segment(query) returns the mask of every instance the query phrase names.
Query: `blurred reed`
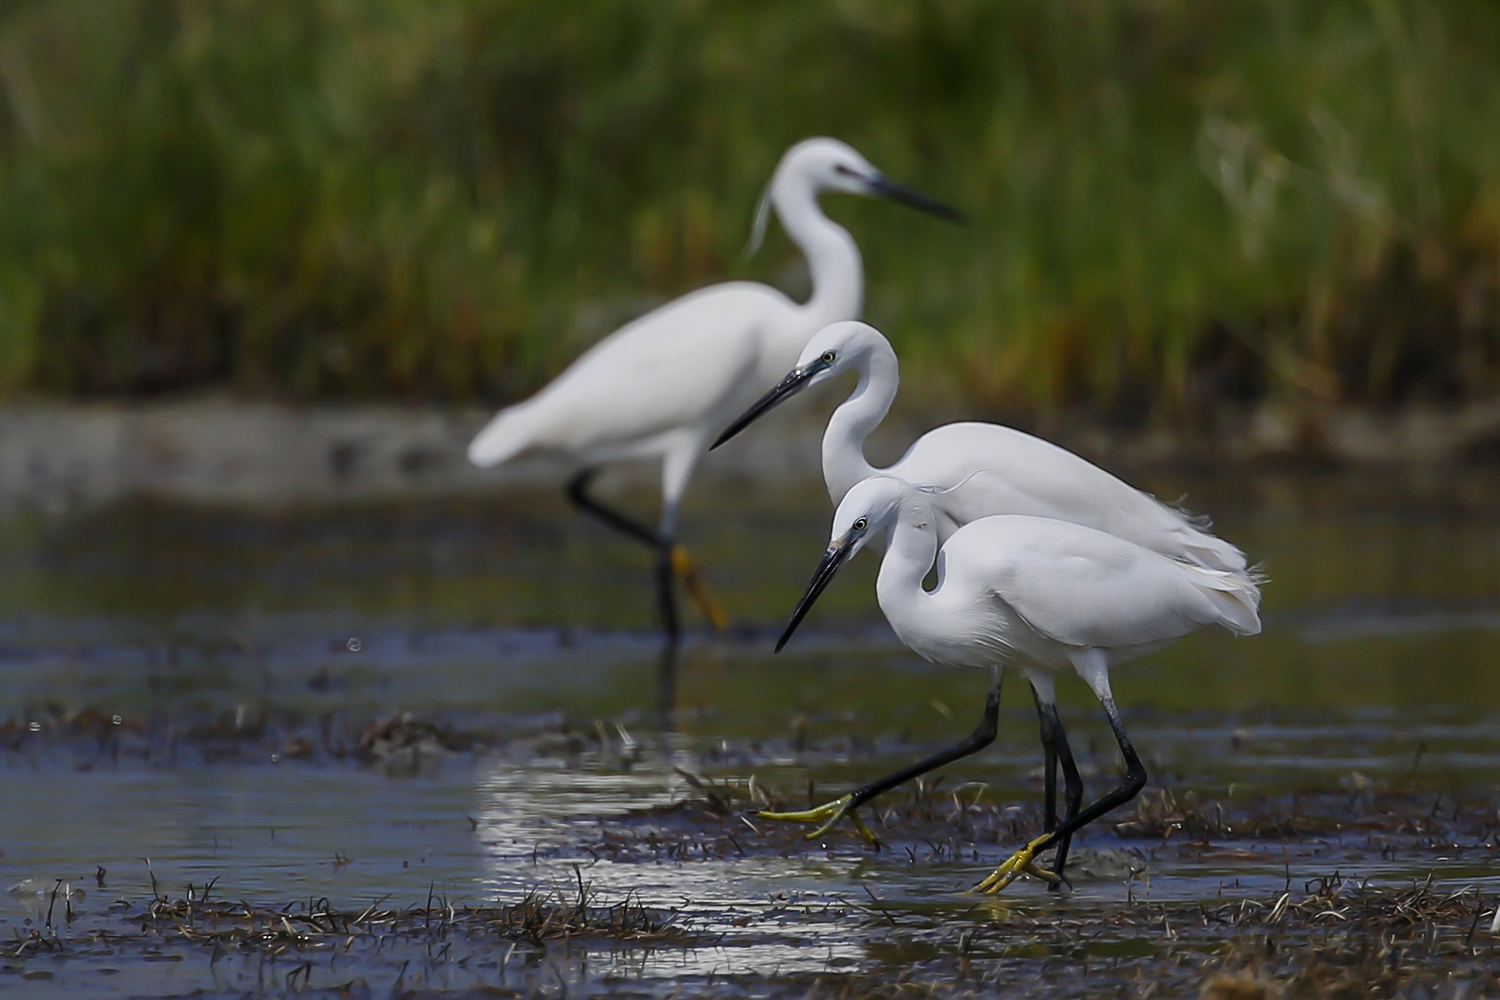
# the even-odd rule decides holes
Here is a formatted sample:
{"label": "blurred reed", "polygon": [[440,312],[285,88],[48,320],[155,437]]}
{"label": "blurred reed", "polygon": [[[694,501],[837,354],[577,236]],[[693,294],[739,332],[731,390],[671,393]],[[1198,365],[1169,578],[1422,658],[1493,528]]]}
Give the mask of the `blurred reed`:
{"label": "blurred reed", "polygon": [[756,197],[783,148],[808,134],[840,135],[893,175],[966,207],[974,223],[958,232],[888,206],[840,199],[830,209],[854,229],[866,254],[870,317],[899,343],[915,388],[1007,413],[1080,405],[1125,419],[1190,419],[1221,400],[1281,396],[1384,403],[1483,396],[1496,390],[1500,357],[1500,8],[1480,0],[1263,0],[1201,5],[1181,0],[873,0],[650,3],[618,0],[12,0],[0,7],[0,395],[129,395],[211,387],[296,399],[508,399],[532,390],[594,338],[653,302],[723,276],[797,283],[794,251],[779,234],[754,261],[739,259]]}

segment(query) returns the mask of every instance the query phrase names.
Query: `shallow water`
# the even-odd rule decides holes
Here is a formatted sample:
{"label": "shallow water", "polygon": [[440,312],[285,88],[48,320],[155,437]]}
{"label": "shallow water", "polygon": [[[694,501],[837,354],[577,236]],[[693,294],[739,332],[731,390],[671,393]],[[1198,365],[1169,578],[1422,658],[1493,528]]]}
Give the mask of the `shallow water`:
{"label": "shallow water", "polygon": [[[813,490],[757,497],[746,489],[696,499],[684,529],[737,626],[725,637],[697,631],[666,678],[647,621],[646,557],[540,494],[476,501],[265,512],[133,504],[76,514],[15,514],[0,525],[0,716],[13,724],[0,764],[0,882],[82,887],[77,919],[109,924],[109,903],[214,884],[218,895],[266,902],[326,897],[353,908],[380,898],[419,904],[431,893],[474,905],[586,884],[608,900],[634,893],[714,939],[714,945],[611,957],[633,980],[870,966],[885,960],[840,913],[875,896],[904,920],[971,920],[977,908],[1058,906],[1038,885],[1013,886],[1008,903],[979,903],[961,892],[1006,855],[1001,842],[948,844],[895,818],[879,831],[891,849],[875,854],[844,833],[810,846],[737,817],[685,825],[664,807],[702,796],[684,774],[772,789],[800,803],[811,781],[829,794],[895,767],[968,731],[979,712],[984,677],[929,668],[894,642],[872,601],[873,558],[851,565],[783,655],[768,650],[826,540],[826,499]],[[1140,481],[1163,496],[1184,493],[1270,573],[1261,637],[1199,636],[1118,673],[1115,691],[1159,789],[1225,804],[1266,800],[1296,814],[1300,794],[1346,801],[1352,819],[1388,790],[1433,798],[1433,814],[1493,792],[1500,759],[1500,476],[1479,472],[1428,482],[1308,473],[1237,479],[1154,475]],[[1429,877],[1500,890],[1492,846],[1381,841],[1355,825],[1302,838],[1176,842],[1095,831],[1082,844],[1104,852],[1101,876],[1080,875],[1067,905],[1082,913],[1128,899],[1215,900],[1227,893],[1267,894],[1329,873],[1393,884]],[[1034,719],[1023,684],[1010,683],[997,746],[950,769],[945,788],[1019,806],[1013,832],[1024,840],[1039,799]],[[469,748],[355,756],[295,747],[305,732],[321,749],[396,711],[488,736]],[[1063,683],[1064,715],[1092,791],[1114,767],[1112,744],[1086,688]],[[53,989],[137,994],[155,979],[75,956],[56,967]],[[244,989],[252,972],[183,964],[173,989]],[[16,930],[41,919],[37,893],[0,894],[0,919]],[[83,740],[68,727],[86,705],[120,731]],[[560,975],[577,985],[603,974],[567,966]],[[0,974],[0,991],[39,985]]]}

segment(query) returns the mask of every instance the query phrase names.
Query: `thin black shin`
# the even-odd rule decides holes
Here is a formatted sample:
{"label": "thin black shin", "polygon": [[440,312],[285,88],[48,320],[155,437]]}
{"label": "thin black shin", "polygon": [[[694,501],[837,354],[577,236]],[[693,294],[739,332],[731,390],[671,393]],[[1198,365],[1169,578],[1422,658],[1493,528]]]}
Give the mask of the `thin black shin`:
{"label": "thin black shin", "polygon": [[[1083,793],[1083,783],[1055,704],[1049,706],[1049,720],[1059,761],[1064,778],[1065,813],[1063,817],[1064,823],[1075,820],[1080,811]],[[1065,877],[1065,869],[1072,836],[1071,832],[1059,838],[1053,864],[1057,874]]]}
{"label": "thin black shin", "polygon": [[1056,805],[1057,777],[1056,765],[1058,760],[1053,724],[1056,714],[1054,705],[1046,704],[1033,686],[1033,695],[1038,715],[1040,741],[1044,751],[1044,832],[1049,832],[1057,826],[1058,820]]}
{"label": "thin black shin", "polygon": [[675,644],[680,636],[679,618],[676,605],[675,586],[676,576],[672,560],[673,542],[669,539],[663,539],[658,555],[655,571],[658,611],[662,627],[670,644]]}
{"label": "thin black shin", "polygon": [[850,805],[851,809],[898,785],[983,749],[993,743],[998,731],[998,717],[1001,688],[999,673],[992,682],[982,720],[971,734],[957,743],[904,769],[865,785],[853,792]]}
{"label": "thin black shin", "polygon": [[660,548],[668,542],[656,531],[625,514],[599,501],[588,492],[588,487],[599,472],[597,468],[590,468],[579,472],[570,479],[566,487],[566,495],[574,505],[624,534],[655,548]]}
{"label": "thin black shin", "polygon": [[1073,832],[1135,798],[1147,782],[1147,773],[1124,728],[1116,706],[1111,698],[1105,698],[1102,703],[1127,767],[1125,778],[1117,788],[1064,821],[1052,833],[1048,843],[1070,839]]}
{"label": "thin black shin", "polygon": [[567,498],[578,508],[628,536],[644,543],[657,550],[657,560],[654,572],[658,615],[669,644],[675,644],[681,635],[675,596],[675,571],[672,560],[673,540],[598,500],[589,493],[588,487],[597,474],[598,469],[590,468],[579,472],[569,480],[566,489]]}
{"label": "thin black shin", "polygon": [[678,665],[679,650],[676,644],[669,642],[663,647],[658,664],[658,724],[663,733],[673,733],[676,729],[676,721],[675,709],[677,697]]}

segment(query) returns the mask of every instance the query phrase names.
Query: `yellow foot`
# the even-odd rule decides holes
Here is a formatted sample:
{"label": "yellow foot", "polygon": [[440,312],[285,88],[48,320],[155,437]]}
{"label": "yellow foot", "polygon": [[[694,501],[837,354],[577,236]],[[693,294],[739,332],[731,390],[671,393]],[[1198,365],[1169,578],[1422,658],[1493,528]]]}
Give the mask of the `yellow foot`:
{"label": "yellow foot", "polygon": [[1037,866],[1033,860],[1036,853],[1050,844],[1053,838],[1049,835],[1045,834],[1033,840],[1025,847],[1019,850],[1003,863],[989,876],[973,888],[974,892],[999,893],[1023,873],[1028,873],[1053,885],[1062,884],[1062,879],[1055,873]]}
{"label": "yellow foot", "polygon": [[870,846],[878,846],[878,840],[854,810],[852,793],[809,810],[784,812],[761,811],[757,815],[761,818],[770,820],[820,825],[805,837],[810,840],[819,838],[845,817],[850,819],[860,837]]}
{"label": "yellow foot", "polygon": [[674,571],[683,581],[688,596],[718,631],[727,629],[728,621],[726,615],[700,575],[692,558],[685,548],[680,545],[674,545],[671,554],[671,558]]}

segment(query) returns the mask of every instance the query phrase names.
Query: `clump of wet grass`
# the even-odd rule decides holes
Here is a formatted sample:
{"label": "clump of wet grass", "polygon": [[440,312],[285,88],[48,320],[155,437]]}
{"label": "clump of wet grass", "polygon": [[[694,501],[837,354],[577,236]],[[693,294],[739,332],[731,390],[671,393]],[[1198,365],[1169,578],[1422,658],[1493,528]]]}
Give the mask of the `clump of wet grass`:
{"label": "clump of wet grass", "polygon": [[432,892],[423,903],[394,907],[381,900],[356,908],[341,907],[326,899],[298,899],[277,906],[226,898],[212,882],[177,895],[162,893],[153,878],[153,897],[143,905],[119,898],[102,914],[83,914],[78,919],[32,927],[0,945],[0,975],[16,973],[24,979],[50,978],[50,971],[34,960],[67,958],[77,965],[102,964],[109,973],[135,961],[179,960],[194,949],[207,954],[210,968],[228,956],[240,956],[274,969],[278,960],[285,962],[277,974],[289,990],[309,985],[315,962],[323,977],[336,966],[355,977],[338,990],[340,995],[360,994],[358,975],[392,967],[399,987],[410,966],[419,965],[426,974],[457,965],[484,980],[483,968],[498,969],[501,983],[512,958],[531,968],[556,945],[570,954],[576,945],[606,951],[696,947],[706,941],[687,927],[693,920],[678,910],[649,906],[633,893],[612,901],[601,898],[579,873],[575,884],[533,889],[516,901],[464,905]]}
{"label": "clump of wet grass", "polygon": [[[1159,791],[1147,794],[1130,810],[1083,830],[1068,869],[1076,880],[1126,882],[1180,860],[1286,865],[1290,884],[1289,850],[1297,855],[1299,869],[1311,858],[1345,853],[1410,859],[1488,854],[1497,846],[1499,805],[1492,792],[1461,796],[1407,789],[1351,798],[1336,792],[1216,799],[1190,792]],[[827,832],[815,846],[804,839],[808,826],[760,819],[758,811],[796,809],[833,797],[839,790],[810,786],[796,796],[765,787],[756,779],[711,778],[678,769],[691,789],[679,802],[590,819],[598,835],[551,854],[621,862],[695,862],[755,855],[782,856],[813,851],[869,851],[847,822]],[[861,815],[880,841],[874,850],[887,851],[910,865],[981,864],[999,847],[1021,844],[1042,829],[1040,803],[1001,801],[981,782],[947,786],[945,776],[891,792],[865,807]]]}
{"label": "clump of wet grass", "polygon": [[177,713],[142,715],[115,713],[90,705],[79,708],[46,706],[0,722],[0,753],[69,755],[78,766],[137,761],[217,764],[221,765],[296,762],[319,764],[346,762],[404,772],[430,767],[447,757],[510,749],[518,755],[575,756],[600,749],[607,742],[597,730],[575,730],[563,719],[496,719],[489,723],[460,722],[399,712],[375,718],[325,713],[312,717],[300,712],[243,704],[220,711],[181,718]]}
{"label": "clump of wet grass", "polygon": [[613,903],[603,901],[580,875],[571,895],[562,888],[534,889],[514,904],[461,905],[430,897],[424,904],[390,908],[378,902],[356,910],[337,907],[327,899],[290,902],[280,907],[255,906],[241,901],[211,898],[208,886],[199,896],[158,897],[137,914],[126,905],[116,912],[140,925],[142,931],[195,943],[250,949],[347,941],[355,937],[392,935],[444,939],[450,936],[526,942],[541,948],[551,940],[601,938],[623,943],[671,941],[680,945],[692,941],[679,911],[649,907],[633,894]]}
{"label": "clump of wet grass", "polygon": [[[1100,824],[1122,838],[1147,841],[1290,840],[1326,835],[1365,833],[1398,835],[1439,840],[1466,839],[1490,845],[1496,836],[1496,804],[1491,794],[1463,796],[1408,787],[1350,795],[1332,791],[1312,791],[1283,795],[1218,799],[1194,790],[1154,789],[1143,792],[1127,810],[1104,818]],[[889,792],[866,807],[871,826],[897,830],[902,824],[918,828],[944,826],[982,841],[986,834],[1016,836],[1040,820],[1040,807],[1031,796],[1022,803],[997,801],[988,785],[978,782],[950,785],[945,774]],[[754,780],[698,785],[710,810],[722,814],[735,809],[800,809],[838,794],[832,789],[820,790],[810,783],[804,796],[768,790]]]}
{"label": "clump of wet grass", "polygon": [[1497,901],[1474,886],[1450,889],[1424,883],[1404,888],[1376,886],[1334,874],[1266,899],[1246,897],[1217,904],[1137,902],[1106,908],[1032,908],[979,905],[963,917],[938,923],[908,920],[897,926],[885,908],[865,914],[872,936],[865,946],[885,959],[881,969],[797,979],[812,997],[926,997],[962,998],[1025,990],[1025,995],[1088,996],[1122,993],[1137,996],[1201,995],[1208,1000],[1288,1000],[1292,998],[1432,995],[1464,981],[1480,996],[1500,985],[1500,941],[1484,927]]}
{"label": "clump of wet grass", "polygon": [[1313,817],[1297,812],[1236,808],[1227,816],[1222,802],[1204,800],[1193,792],[1162,789],[1143,793],[1134,804],[1133,814],[1110,822],[1116,833],[1126,836],[1167,840],[1175,836],[1192,840],[1226,839],[1241,837],[1254,839],[1295,838],[1312,832],[1321,826]]}
{"label": "clump of wet grass", "polygon": [[1395,790],[1365,791],[1352,796],[1333,792],[1315,792],[1229,803],[1200,796],[1194,792],[1165,789],[1143,794],[1135,803],[1133,814],[1107,821],[1116,834],[1133,838],[1169,840],[1296,840],[1327,836],[1356,836],[1398,838],[1447,845],[1467,841],[1479,847],[1495,844],[1497,811],[1493,797],[1483,795],[1464,797],[1409,787]]}
{"label": "clump of wet grass", "polygon": [[1277,1000],[1283,998],[1342,996],[1399,996],[1451,986],[1459,979],[1480,995],[1490,995],[1500,983],[1495,960],[1500,953],[1495,936],[1479,925],[1492,914],[1496,901],[1471,885],[1451,892],[1428,883],[1404,889],[1376,888],[1334,876],[1318,880],[1303,899],[1292,901],[1290,890],[1267,909],[1263,905],[1234,919],[1233,927],[1261,931],[1248,937],[1237,935],[1216,959],[1217,968],[1203,980],[1204,1000]]}
{"label": "clump of wet grass", "polygon": [[[540,948],[553,939],[602,938],[621,943],[670,941],[681,945],[693,941],[680,910],[648,906],[634,893],[614,902],[604,901],[579,872],[575,886],[532,889],[515,903],[459,904],[431,894],[424,904],[388,907],[382,900],[357,909],[339,907],[326,898],[293,901],[274,907],[224,897],[212,881],[200,887],[190,886],[180,897],[160,892],[142,907],[120,898],[108,907],[109,916],[157,939],[244,949],[273,949],[343,942],[346,946],[356,938],[393,935],[445,940],[448,936],[528,942]],[[63,910],[59,907],[56,928],[49,909],[46,924],[19,938],[11,956],[68,950],[72,942],[62,935]],[[71,899],[66,901],[66,925],[75,922]],[[160,891],[153,877],[153,891]]]}
{"label": "clump of wet grass", "polygon": [[[118,899],[106,912],[33,929],[0,946],[0,972],[26,972],[31,960],[70,955],[77,963],[105,955],[112,966],[185,948],[207,953],[211,964],[230,954],[286,961],[281,973],[291,985],[316,963],[338,957],[344,971],[422,962],[467,964],[481,956],[500,970],[519,952],[529,965],[555,945],[690,952],[758,944],[805,945],[809,925],[821,924],[818,940],[856,946],[861,957],[832,959],[824,974],[701,976],[677,983],[710,993],[718,989],[770,997],[964,998],[1020,991],[1065,997],[1123,993],[1136,996],[1201,994],[1209,1000],[1298,1000],[1305,997],[1443,995],[1458,982],[1485,996],[1500,985],[1500,940],[1489,927],[1498,900],[1474,885],[1440,885],[1430,879],[1405,886],[1376,885],[1335,873],[1289,884],[1280,893],[1243,895],[1205,902],[1024,903],[977,896],[967,908],[928,909],[886,905],[872,889],[863,900],[796,900],[780,894],[728,914],[697,908],[689,898],[670,908],[650,905],[633,892],[612,901],[598,897],[580,870],[572,883],[534,889],[514,901],[463,905],[432,892],[424,902],[395,907],[382,900],[350,909],[323,899],[298,899],[278,906],[232,899],[211,883],[174,896],[155,886],[147,904]],[[608,991],[639,989],[615,979],[598,983]]]}

